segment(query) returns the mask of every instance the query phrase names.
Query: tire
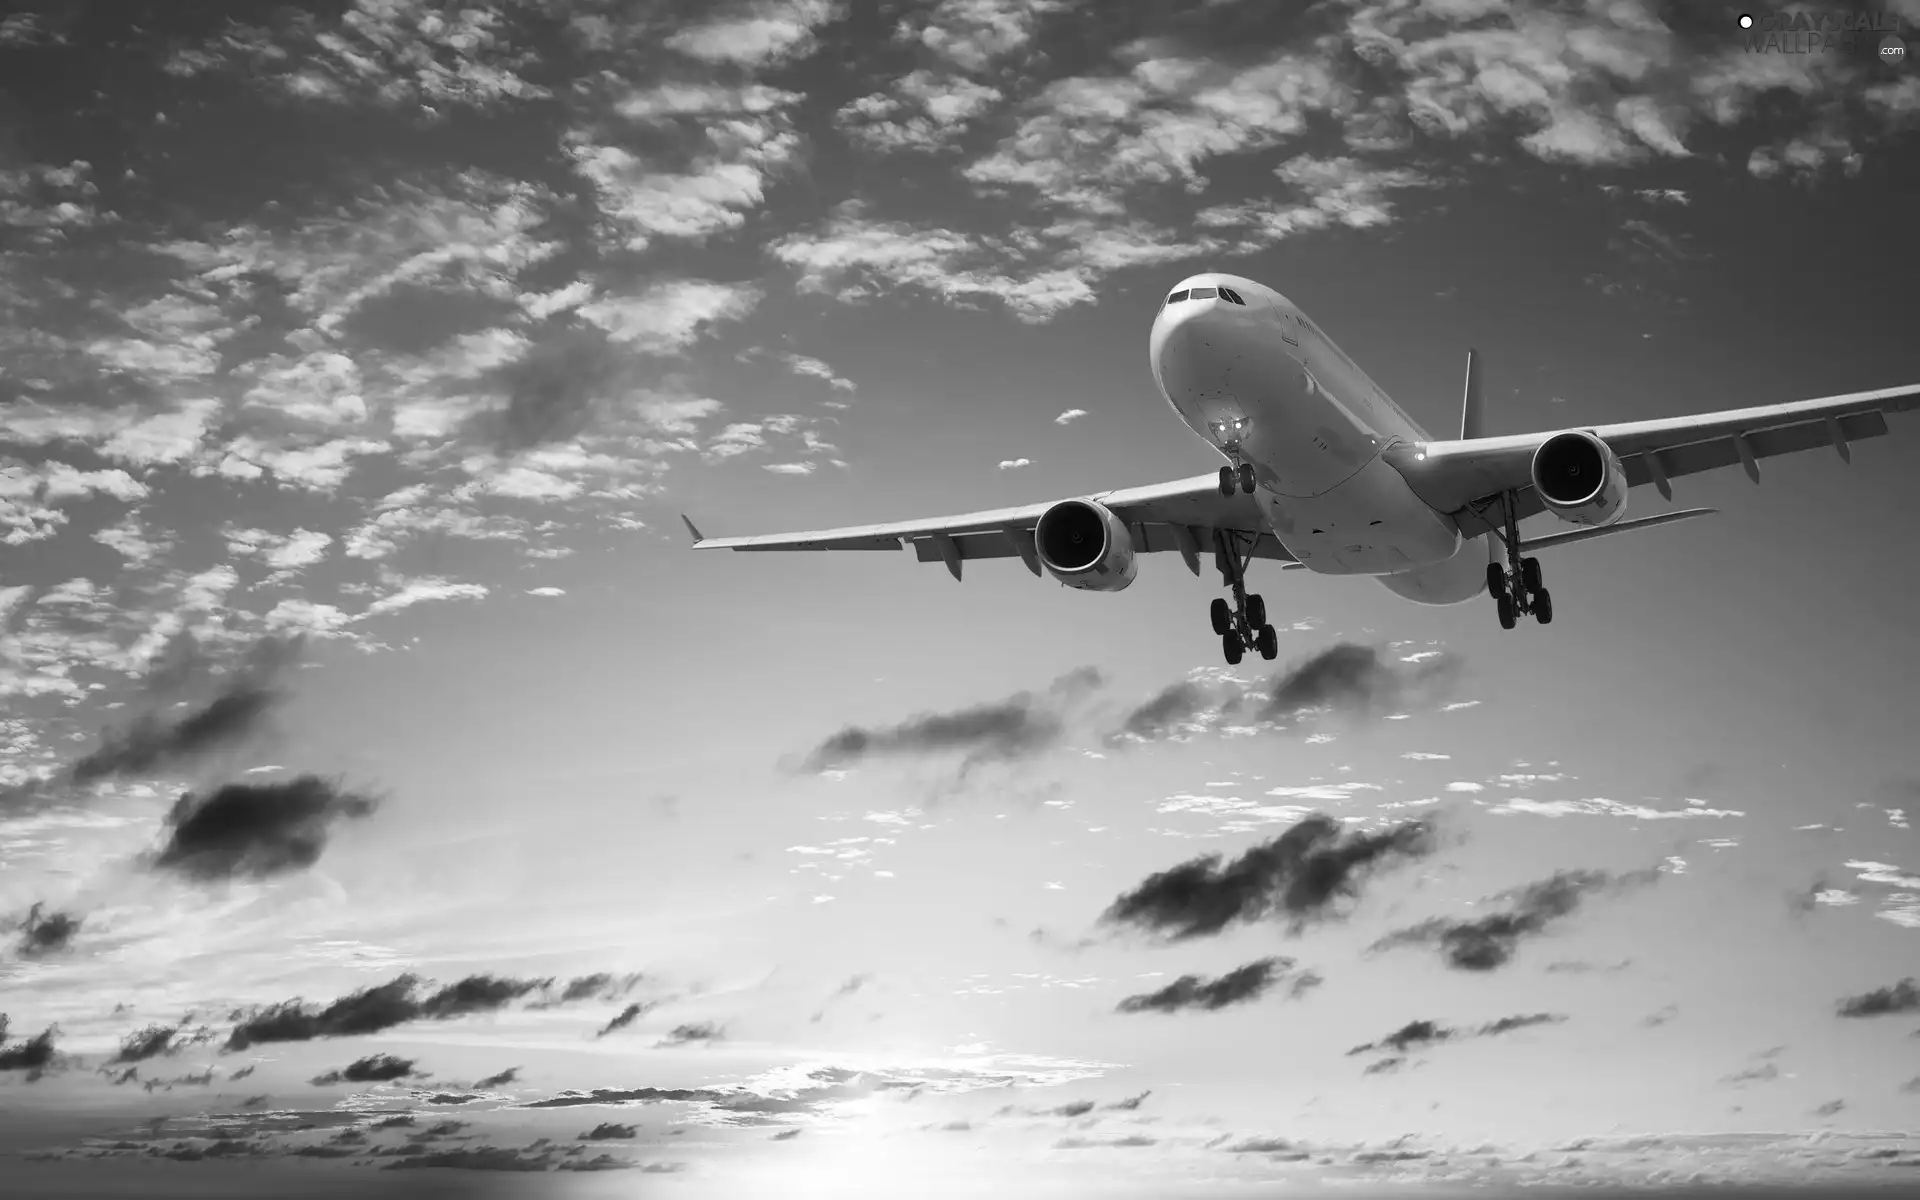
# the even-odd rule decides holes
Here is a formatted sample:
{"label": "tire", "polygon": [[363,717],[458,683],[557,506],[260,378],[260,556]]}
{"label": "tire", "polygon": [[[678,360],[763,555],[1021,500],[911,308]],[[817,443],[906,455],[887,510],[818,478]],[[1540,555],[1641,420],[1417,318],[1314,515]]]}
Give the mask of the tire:
{"label": "tire", "polygon": [[1258,594],[1252,594],[1247,597],[1247,619],[1250,626],[1257,629],[1267,624],[1266,610],[1263,597]]}
{"label": "tire", "polygon": [[1222,646],[1225,659],[1229,665],[1238,665],[1242,660],[1245,648],[1236,634],[1230,633],[1222,636]]}
{"label": "tire", "polygon": [[1256,639],[1256,646],[1263,660],[1273,661],[1277,656],[1277,633],[1274,627],[1270,625],[1262,625]]}
{"label": "tire", "polygon": [[1527,592],[1532,593],[1541,591],[1542,585],[1542,578],[1538,560],[1534,558],[1528,557],[1521,560],[1521,573],[1523,585]]}
{"label": "tire", "polygon": [[1506,579],[1504,570],[1498,563],[1488,563],[1486,576],[1488,594],[1498,597],[1506,593]]}
{"label": "tire", "polygon": [[1251,464],[1242,464],[1238,470],[1238,478],[1240,490],[1248,495],[1254,493],[1257,487],[1257,479],[1254,468]]}
{"label": "tire", "polygon": [[1501,628],[1510,630],[1514,628],[1517,622],[1517,616],[1514,604],[1510,597],[1503,593],[1497,596],[1497,610]]}
{"label": "tire", "polygon": [[1218,635],[1226,635],[1232,631],[1232,613],[1228,602],[1223,598],[1216,598],[1211,603],[1210,614],[1213,631]]}
{"label": "tire", "polygon": [[1237,483],[1233,468],[1224,466],[1219,469],[1219,489],[1222,497],[1230,497],[1236,493]]}
{"label": "tire", "polygon": [[1533,612],[1538,623],[1542,625],[1550,624],[1553,618],[1552,602],[1550,593],[1544,589],[1540,589],[1533,594],[1532,601]]}

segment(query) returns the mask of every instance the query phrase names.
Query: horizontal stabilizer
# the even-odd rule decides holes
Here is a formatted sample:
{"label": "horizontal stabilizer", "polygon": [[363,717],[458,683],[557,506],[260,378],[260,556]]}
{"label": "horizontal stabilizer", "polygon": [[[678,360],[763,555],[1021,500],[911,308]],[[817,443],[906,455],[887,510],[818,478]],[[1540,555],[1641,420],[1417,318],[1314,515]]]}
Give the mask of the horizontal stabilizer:
{"label": "horizontal stabilizer", "polygon": [[1522,540],[1520,550],[1527,552],[1619,533],[1643,529],[1718,512],[1713,508],[1694,508],[1668,512],[1600,527],[1581,529]]}

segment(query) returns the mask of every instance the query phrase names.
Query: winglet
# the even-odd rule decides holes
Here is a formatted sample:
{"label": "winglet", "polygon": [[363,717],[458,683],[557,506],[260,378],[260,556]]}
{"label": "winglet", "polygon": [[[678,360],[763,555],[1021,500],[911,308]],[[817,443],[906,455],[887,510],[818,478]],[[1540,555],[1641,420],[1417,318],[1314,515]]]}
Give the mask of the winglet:
{"label": "winglet", "polygon": [[1478,358],[1475,350],[1469,348],[1462,407],[1461,440],[1471,440],[1485,436],[1485,404]]}
{"label": "winglet", "polygon": [[681,518],[696,544],[704,540],[704,536],[687,515],[682,513]]}

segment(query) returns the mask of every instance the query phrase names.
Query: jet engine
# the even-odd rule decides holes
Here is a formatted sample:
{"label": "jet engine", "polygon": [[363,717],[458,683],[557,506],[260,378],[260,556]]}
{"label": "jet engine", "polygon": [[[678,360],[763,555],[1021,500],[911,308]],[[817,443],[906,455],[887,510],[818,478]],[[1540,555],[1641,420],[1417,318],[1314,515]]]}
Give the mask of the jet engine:
{"label": "jet engine", "polygon": [[1128,587],[1137,577],[1137,561],[1130,532],[1124,522],[1109,509],[1091,499],[1063,500],[1046,509],[1035,526],[1034,537],[1039,560],[1054,578],[1067,587],[1112,593]]}
{"label": "jet engine", "polygon": [[1586,431],[1570,431],[1551,436],[1538,447],[1531,462],[1531,481],[1548,509],[1567,522],[1585,526],[1607,526],[1625,514],[1628,486],[1620,459],[1601,437]]}

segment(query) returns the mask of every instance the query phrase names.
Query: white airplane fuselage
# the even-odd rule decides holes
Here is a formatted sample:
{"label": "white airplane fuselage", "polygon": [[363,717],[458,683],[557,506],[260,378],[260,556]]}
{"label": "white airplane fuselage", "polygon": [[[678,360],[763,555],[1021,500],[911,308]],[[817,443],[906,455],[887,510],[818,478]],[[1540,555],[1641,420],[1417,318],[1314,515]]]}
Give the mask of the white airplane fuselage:
{"label": "white airplane fuselage", "polygon": [[1372,575],[1403,598],[1429,604],[1459,604],[1485,591],[1487,565],[1497,550],[1490,535],[1465,539],[1453,520],[1421,501],[1383,452],[1395,444],[1429,442],[1429,436],[1290,301],[1271,289],[1243,277],[1207,272],[1178,283],[1171,294],[1230,288],[1244,304],[1214,295],[1164,302],[1150,334],[1150,360],[1156,384],[1177,413],[1202,438],[1233,462],[1251,464],[1258,482],[1255,496],[1275,537],[1305,567],[1321,574]]}

